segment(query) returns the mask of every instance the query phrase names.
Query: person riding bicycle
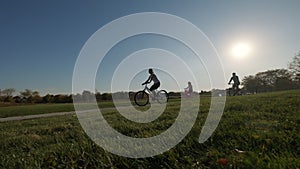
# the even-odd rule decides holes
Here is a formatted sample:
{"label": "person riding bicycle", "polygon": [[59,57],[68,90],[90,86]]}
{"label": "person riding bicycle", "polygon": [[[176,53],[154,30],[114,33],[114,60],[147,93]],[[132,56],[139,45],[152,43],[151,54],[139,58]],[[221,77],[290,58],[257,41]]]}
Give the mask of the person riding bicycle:
{"label": "person riding bicycle", "polygon": [[239,92],[239,87],[240,83],[239,78],[236,74],[237,73],[232,73],[232,76],[228,84],[230,84],[232,80],[234,82],[232,86],[232,89],[235,91],[233,95],[237,94],[238,90]]}
{"label": "person riding bicycle", "polygon": [[155,74],[154,75],[153,69],[150,68],[148,71],[150,75],[148,79],[143,83],[142,84],[142,85],[150,83],[152,81],[155,83],[150,87],[150,91],[152,92],[155,97],[156,95],[155,90],[160,86],[160,82]]}
{"label": "person riding bicycle", "polygon": [[185,93],[188,97],[189,96],[193,93],[193,88],[191,83],[189,80],[188,85],[185,89],[184,87],[185,91]]}

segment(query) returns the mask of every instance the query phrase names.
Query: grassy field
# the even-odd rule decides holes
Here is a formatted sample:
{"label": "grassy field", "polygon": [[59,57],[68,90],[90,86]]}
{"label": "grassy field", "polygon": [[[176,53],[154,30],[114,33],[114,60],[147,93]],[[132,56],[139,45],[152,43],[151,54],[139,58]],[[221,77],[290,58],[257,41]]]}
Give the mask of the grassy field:
{"label": "grassy field", "polygon": [[[40,104],[28,105],[12,106],[4,107],[0,107],[0,118],[10,117],[17,116],[33,115],[38,114],[42,114],[58,112],[67,112],[74,111],[74,108],[73,103],[67,103],[65,104]],[[103,102],[98,106],[101,108],[112,107],[114,103],[110,102]]]}
{"label": "grassy field", "polygon": [[[199,134],[208,112],[210,102],[209,98],[201,98],[199,114],[195,125],[185,139],[172,149],[160,155],[151,158],[133,159],[117,156],[105,151],[93,143],[83,131],[75,115],[71,115],[13,122],[0,123],[0,168],[300,168],[300,90],[242,96],[228,97],[224,114],[218,127],[210,139],[203,144],[198,143]],[[104,111],[103,115],[115,129],[124,134],[135,137],[149,137],[165,131],[174,121],[178,114],[179,106],[178,102],[170,102],[165,112],[156,120],[148,124],[140,125],[125,119],[113,110]],[[41,109],[31,110],[37,113],[46,110]],[[5,110],[1,109],[1,115],[5,114]],[[26,106],[18,110],[25,110]]]}
{"label": "grassy field", "polygon": [[[67,103],[63,104],[40,104],[24,105],[12,106],[0,107],[0,118],[12,117],[17,116],[24,116],[29,115],[42,114],[60,112],[67,112],[74,111],[74,107],[73,103]],[[101,108],[107,108],[114,107],[114,106],[113,102],[109,101],[105,101],[100,103],[97,105]],[[172,102],[176,102],[179,100],[177,99],[173,99],[169,101]],[[84,108],[88,109],[89,106],[87,104]],[[122,107],[122,103],[119,102],[119,103]],[[128,104],[124,104],[125,107]]]}

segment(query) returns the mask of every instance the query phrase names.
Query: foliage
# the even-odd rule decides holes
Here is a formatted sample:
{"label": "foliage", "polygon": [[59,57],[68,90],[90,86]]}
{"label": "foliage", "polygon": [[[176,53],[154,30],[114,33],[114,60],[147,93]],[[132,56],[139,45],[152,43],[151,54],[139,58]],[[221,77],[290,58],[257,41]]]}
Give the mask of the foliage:
{"label": "foliage", "polygon": [[9,89],[5,89],[1,91],[0,89],[0,96],[3,94],[4,95],[8,97],[8,96],[12,96],[15,91],[15,89],[13,88],[7,88]]}
{"label": "foliage", "polygon": [[299,77],[300,75],[300,52],[297,53],[299,54],[296,54],[293,58],[292,62],[289,63],[289,69],[291,69],[293,73]]}
{"label": "foliage", "polygon": [[242,82],[244,89],[251,93],[256,93],[274,91],[286,90],[299,88],[300,86],[292,79],[292,75],[290,71],[286,69],[276,69],[274,70],[270,70],[262,72],[257,73],[255,76],[250,75],[245,77]]}

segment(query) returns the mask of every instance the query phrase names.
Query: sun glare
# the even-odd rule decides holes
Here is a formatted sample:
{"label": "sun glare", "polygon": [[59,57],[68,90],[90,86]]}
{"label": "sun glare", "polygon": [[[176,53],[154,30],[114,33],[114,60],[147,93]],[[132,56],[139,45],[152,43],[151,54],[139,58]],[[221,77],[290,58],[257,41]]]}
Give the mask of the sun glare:
{"label": "sun glare", "polygon": [[249,54],[251,50],[251,48],[249,44],[245,43],[238,43],[234,45],[232,49],[232,55],[237,58],[243,58],[249,55]]}

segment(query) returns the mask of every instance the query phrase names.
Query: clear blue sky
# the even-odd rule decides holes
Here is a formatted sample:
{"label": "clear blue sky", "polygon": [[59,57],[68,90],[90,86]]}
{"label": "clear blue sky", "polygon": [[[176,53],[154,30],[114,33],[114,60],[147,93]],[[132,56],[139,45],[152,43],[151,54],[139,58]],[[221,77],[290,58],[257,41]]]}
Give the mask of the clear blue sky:
{"label": "clear blue sky", "polygon": [[[286,68],[288,63],[300,49],[300,20],[300,1],[296,0],[285,1],[281,0],[223,1],[192,1],[188,2],[176,0],[155,1],[141,1],[137,0],[123,1],[61,1],[57,0],[39,1],[25,1],[3,0],[0,3],[0,56],[1,60],[0,75],[0,89],[9,88],[14,88],[18,91],[26,89],[39,90],[41,94],[50,93],[71,93],[72,87],[72,75],[75,63],[80,51],[84,44],[93,33],[106,24],[122,16],[139,12],[161,12],[176,15],[189,21],[195,25],[205,33],[215,46],[221,58],[224,68],[227,80],[234,70],[241,78],[262,71],[278,68]],[[167,49],[178,49],[180,45],[175,42],[154,36],[146,35],[142,37],[134,37],[116,46],[106,57],[106,68],[101,67],[103,74],[98,76],[103,80],[97,81],[97,89],[101,92],[110,90],[107,84],[115,66],[121,61],[123,56],[144,48],[154,47]],[[251,52],[243,59],[233,59],[230,52],[231,47],[240,42],[245,42],[251,45]],[[210,90],[209,85],[202,83],[199,76],[199,89]],[[171,90],[176,89],[167,85],[171,81],[164,83],[164,88]],[[181,81],[180,85],[185,85],[187,81]],[[164,41],[168,41],[168,45],[164,45]],[[140,76],[147,76],[146,72]],[[180,53],[184,50],[176,50]]]}

